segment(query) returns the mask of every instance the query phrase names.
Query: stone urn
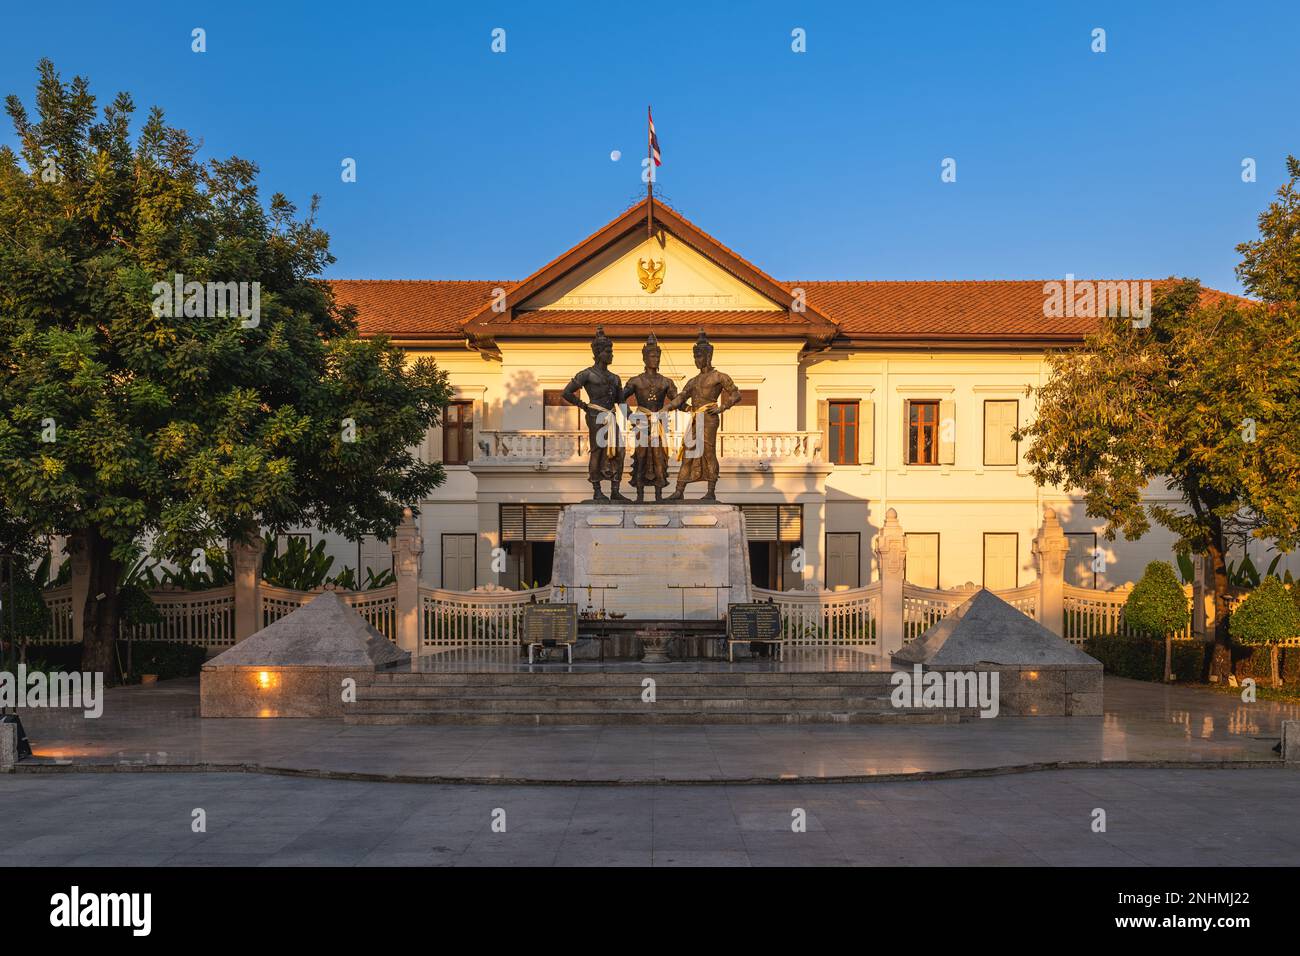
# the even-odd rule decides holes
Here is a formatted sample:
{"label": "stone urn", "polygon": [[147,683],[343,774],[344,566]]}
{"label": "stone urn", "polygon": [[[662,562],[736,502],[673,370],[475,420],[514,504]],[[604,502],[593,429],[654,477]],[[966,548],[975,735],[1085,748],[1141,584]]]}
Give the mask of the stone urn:
{"label": "stone urn", "polygon": [[651,628],[636,631],[636,636],[641,644],[643,652],[641,663],[667,663],[671,661],[668,651],[670,645],[675,637],[674,633],[658,628]]}

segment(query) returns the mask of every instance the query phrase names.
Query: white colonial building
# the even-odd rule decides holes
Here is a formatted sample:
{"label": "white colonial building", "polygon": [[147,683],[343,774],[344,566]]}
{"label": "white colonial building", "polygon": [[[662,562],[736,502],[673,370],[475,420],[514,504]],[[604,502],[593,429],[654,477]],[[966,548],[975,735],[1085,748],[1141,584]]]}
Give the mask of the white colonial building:
{"label": "white colonial building", "polygon": [[[625,381],[642,370],[641,347],[652,330],[663,347],[662,372],[680,385],[695,373],[690,347],[702,327],[715,345],[714,366],[731,376],[744,397],[722,420],[718,497],[744,507],[754,583],[774,589],[854,588],[876,579],[872,540],[892,507],[906,534],[906,578],[918,586],[947,589],[971,582],[1001,590],[1029,583],[1036,574],[1030,547],[1048,505],[1056,509],[1070,545],[1066,582],[1102,589],[1136,579],[1150,559],[1170,559],[1169,538],[1158,528],[1140,542],[1106,542],[1075,497],[1034,484],[1011,430],[1034,417],[1033,388],[1046,380],[1045,350],[1079,344],[1094,319],[1045,316],[1043,282],[778,281],[667,207],[654,203],[652,234],[644,201],[521,281],[334,281],[338,302],[355,305],[363,334],[389,336],[413,355],[429,355],[448,373],[455,396],[441,427],[429,432],[420,454],[445,463],[448,481],[420,506],[424,586],[460,590],[494,584],[514,589],[549,582],[557,515],[562,505],[588,498],[585,427],[559,395],[575,373],[591,364],[590,340],[598,324],[616,342],[613,369]],[[388,567],[392,555],[385,541],[329,542],[336,566]]]}

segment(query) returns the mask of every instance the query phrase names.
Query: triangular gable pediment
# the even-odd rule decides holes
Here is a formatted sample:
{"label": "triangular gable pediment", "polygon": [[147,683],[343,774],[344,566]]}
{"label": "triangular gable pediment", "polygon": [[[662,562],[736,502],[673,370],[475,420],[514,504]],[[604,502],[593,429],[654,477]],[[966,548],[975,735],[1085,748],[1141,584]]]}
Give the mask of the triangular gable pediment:
{"label": "triangular gable pediment", "polygon": [[652,326],[662,336],[678,325],[693,337],[698,327],[723,335],[756,335],[805,338],[811,341],[829,341],[837,326],[806,303],[801,295],[761,271],[660,202],[653,203],[653,235],[647,221],[651,212],[648,201],[643,201],[535,273],[505,291],[505,297],[468,318],[464,330],[473,337],[489,340],[498,337],[565,336],[587,331],[596,323],[604,323],[612,333],[642,334]]}
{"label": "triangular gable pediment", "polygon": [[638,229],[584,262],[556,282],[519,304],[518,311],[553,310],[599,311],[610,310],[766,311],[779,312],[786,309],[722,268],[666,229],[651,238]]}

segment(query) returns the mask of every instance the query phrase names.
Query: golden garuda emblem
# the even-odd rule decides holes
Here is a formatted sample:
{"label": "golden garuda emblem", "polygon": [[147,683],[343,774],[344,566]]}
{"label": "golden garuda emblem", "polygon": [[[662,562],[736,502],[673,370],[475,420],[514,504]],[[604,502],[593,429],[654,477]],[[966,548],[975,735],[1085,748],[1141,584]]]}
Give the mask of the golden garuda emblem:
{"label": "golden garuda emblem", "polygon": [[655,260],[652,258],[648,260],[639,259],[637,263],[638,279],[643,290],[652,294],[660,288],[663,282],[666,268],[666,260],[662,259],[656,264]]}

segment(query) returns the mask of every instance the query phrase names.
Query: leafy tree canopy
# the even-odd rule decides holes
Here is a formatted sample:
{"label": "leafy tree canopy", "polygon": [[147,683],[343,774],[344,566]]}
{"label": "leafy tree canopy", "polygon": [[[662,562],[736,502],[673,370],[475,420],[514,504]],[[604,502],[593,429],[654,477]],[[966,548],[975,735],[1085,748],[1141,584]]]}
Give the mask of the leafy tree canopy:
{"label": "leafy tree canopy", "polygon": [[[428,360],[409,361],[388,340],[359,338],[352,313],[337,306],[320,272],[332,261],[327,236],[316,224],[316,199],[304,217],[278,192],[263,205],[254,164],[240,158],[200,161],[196,140],[153,108],[134,134],[132,98],[120,93],[101,113],[84,77],[64,83],[50,62],[41,61],[33,119],[16,95],[5,101],[22,149],[0,148],[0,467],[0,504],[14,523],[47,532],[85,532],[92,554],[92,591],[115,588],[98,564],[112,563],[112,581],[143,534],[156,537],[159,553],[174,557],[211,542],[309,523],[350,536],[391,533],[405,504],[418,502],[444,478],[440,464],[420,462],[411,454],[449,397],[445,376]],[[183,298],[169,303],[159,290],[180,282]],[[195,296],[184,283],[201,283]]]}
{"label": "leafy tree canopy", "polygon": [[1267,578],[1256,591],[1251,593],[1233,613],[1230,620],[1230,630],[1233,638],[1243,644],[1273,644],[1300,635],[1300,616],[1290,594],[1277,578]]}
{"label": "leafy tree canopy", "polygon": [[1157,561],[1148,564],[1142,577],[1130,593],[1126,601],[1123,614],[1127,623],[1137,630],[1158,636],[1162,636],[1182,631],[1187,625],[1189,618],[1188,600],[1174,569],[1169,563]]}

